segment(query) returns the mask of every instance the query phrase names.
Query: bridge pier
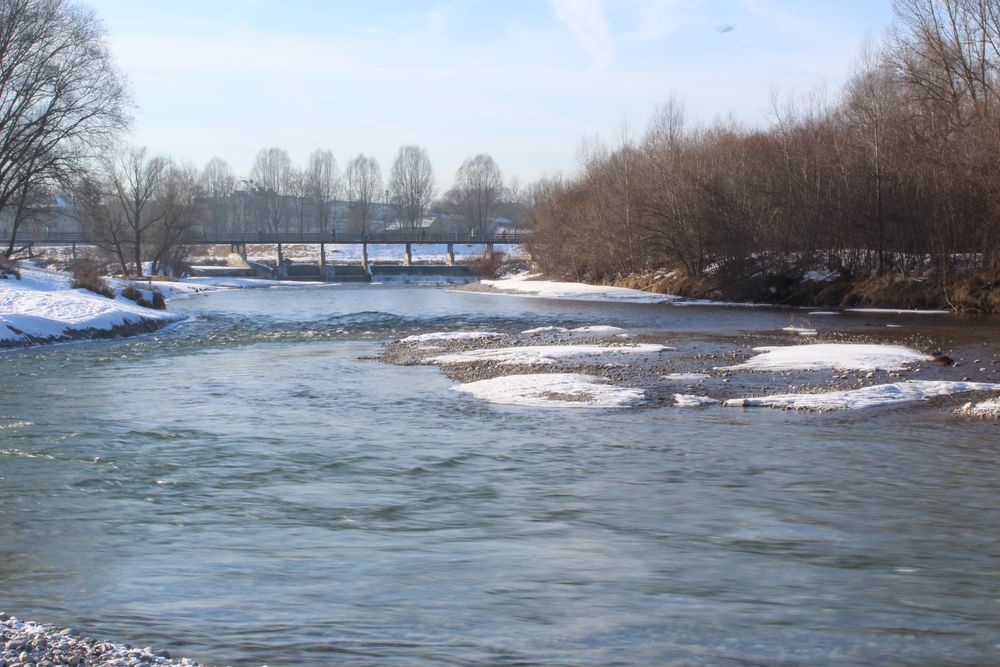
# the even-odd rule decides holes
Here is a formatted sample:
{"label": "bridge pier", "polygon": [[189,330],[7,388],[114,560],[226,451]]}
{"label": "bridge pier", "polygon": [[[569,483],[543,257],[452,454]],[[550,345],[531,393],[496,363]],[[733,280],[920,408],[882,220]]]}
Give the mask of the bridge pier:
{"label": "bridge pier", "polygon": [[484,254],[487,259],[492,259],[494,252],[494,245],[491,243],[487,243],[485,246],[485,250]]}
{"label": "bridge pier", "polygon": [[369,264],[367,245],[367,242],[362,242],[362,267],[366,274],[371,275],[371,270]]}
{"label": "bridge pier", "polygon": [[454,247],[454,243],[447,243],[446,264],[448,266],[454,266],[455,262]]}
{"label": "bridge pier", "polygon": [[404,260],[403,265],[406,266],[412,266],[412,256],[411,243],[406,243],[405,246]]}
{"label": "bridge pier", "polygon": [[72,244],[72,258],[75,263],[78,259],[76,243],[74,241]]}
{"label": "bridge pier", "polygon": [[284,261],[282,249],[282,244],[278,242],[277,247],[277,266],[276,270],[278,279],[284,277]]}
{"label": "bridge pier", "polygon": [[246,243],[235,242],[230,244],[231,254],[235,253],[241,257],[245,261],[247,258]]}
{"label": "bridge pier", "polygon": [[325,280],[326,278],[326,259],[325,244],[320,242],[320,253],[319,266],[321,278]]}

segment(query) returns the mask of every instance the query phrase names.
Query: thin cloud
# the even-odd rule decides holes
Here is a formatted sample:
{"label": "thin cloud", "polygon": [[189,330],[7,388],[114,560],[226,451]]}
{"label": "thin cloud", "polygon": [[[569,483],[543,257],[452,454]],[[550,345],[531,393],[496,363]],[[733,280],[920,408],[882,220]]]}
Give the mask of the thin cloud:
{"label": "thin cloud", "polygon": [[593,60],[596,66],[603,68],[611,64],[615,50],[603,4],[600,0],[550,0],[550,4],[557,19],[569,28],[577,40]]}

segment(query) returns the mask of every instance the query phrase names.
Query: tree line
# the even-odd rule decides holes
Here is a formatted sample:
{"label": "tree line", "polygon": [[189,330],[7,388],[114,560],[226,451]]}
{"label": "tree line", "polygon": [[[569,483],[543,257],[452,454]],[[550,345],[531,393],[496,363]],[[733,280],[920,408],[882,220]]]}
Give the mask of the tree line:
{"label": "tree line", "polygon": [[27,222],[45,210],[54,192],[69,195],[81,224],[100,247],[109,252],[123,273],[139,273],[148,261],[154,271],[179,263],[179,246],[203,233],[306,233],[333,234],[335,226],[354,236],[367,237],[377,220],[412,229],[421,227],[429,213],[443,213],[454,219],[454,227],[485,234],[498,214],[519,218],[526,209],[517,180],[505,187],[501,169],[490,155],[480,154],[464,160],[450,189],[439,196],[435,188],[435,173],[426,149],[411,144],[400,148],[387,175],[376,159],[362,153],[349,160],[341,173],[331,150],[316,149],[300,169],[282,148],[260,150],[249,173],[239,178],[223,158],[212,158],[202,170],[120,141],[129,124],[130,101],[125,81],[113,66],[100,21],[90,9],[69,0],[0,0],[0,207],[10,239],[2,253],[9,258],[19,250],[17,236]]}
{"label": "tree line", "polygon": [[1000,2],[996,0],[895,0],[895,21],[884,41],[863,47],[849,81],[833,100],[819,92],[794,101],[773,97],[773,124],[765,129],[749,128],[731,120],[698,127],[686,121],[683,106],[674,98],[658,109],[639,139],[624,128],[614,145],[587,145],[579,173],[570,178],[552,178],[536,185],[529,220],[535,231],[532,255],[546,270],[580,279],[607,280],[661,267],[675,268],[689,276],[722,275],[737,282],[761,270],[790,271],[823,263],[845,277],[890,274],[944,276],[960,267],[1000,272]]}

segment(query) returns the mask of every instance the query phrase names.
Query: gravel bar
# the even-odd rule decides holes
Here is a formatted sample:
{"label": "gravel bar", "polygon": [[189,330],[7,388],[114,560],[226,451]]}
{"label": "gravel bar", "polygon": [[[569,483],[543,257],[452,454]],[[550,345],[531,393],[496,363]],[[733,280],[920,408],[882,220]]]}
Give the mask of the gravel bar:
{"label": "gravel bar", "polygon": [[188,659],[172,660],[168,651],[156,651],[150,647],[140,649],[128,645],[85,637],[73,629],[22,621],[0,611],[0,667],[146,667],[155,665],[168,666],[202,667]]}

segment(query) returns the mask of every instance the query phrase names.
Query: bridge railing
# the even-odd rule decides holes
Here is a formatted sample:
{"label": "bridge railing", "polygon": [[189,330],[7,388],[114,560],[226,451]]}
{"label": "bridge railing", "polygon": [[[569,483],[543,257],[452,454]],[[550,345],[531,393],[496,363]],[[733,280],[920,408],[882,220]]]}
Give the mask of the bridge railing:
{"label": "bridge railing", "polygon": [[[437,232],[429,232],[425,230],[392,230],[367,233],[342,233],[252,232],[217,233],[197,232],[185,237],[180,243],[184,245],[213,244],[290,244],[294,243],[313,244],[456,244],[484,245],[489,244],[521,244],[531,238],[531,232],[521,231],[492,234]],[[17,245],[81,245],[96,244],[96,239],[80,232],[44,232],[38,235],[18,234]],[[0,237],[0,244],[7,246],[9,238]]]}

